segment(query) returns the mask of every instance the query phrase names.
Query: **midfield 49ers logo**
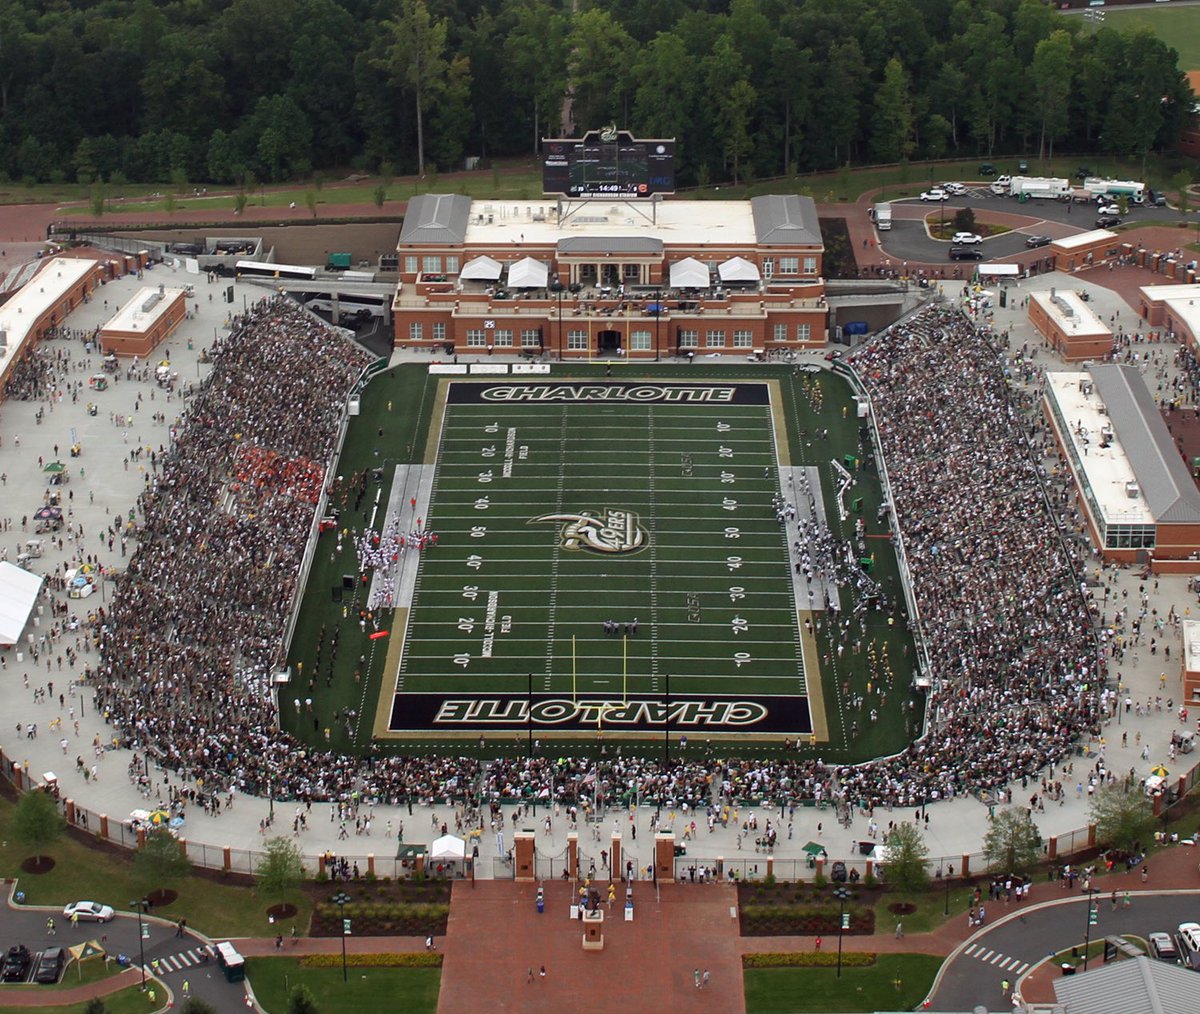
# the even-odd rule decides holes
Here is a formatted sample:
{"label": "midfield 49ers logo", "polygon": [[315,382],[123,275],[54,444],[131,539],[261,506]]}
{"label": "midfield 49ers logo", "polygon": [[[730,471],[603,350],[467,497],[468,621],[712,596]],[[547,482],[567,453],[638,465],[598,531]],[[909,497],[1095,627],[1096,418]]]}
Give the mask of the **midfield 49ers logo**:
{"label": "midfield 49ers logo", "polygon": [[547,514],[532,519],[527,523],[564,522],[560,533],[563,548],[569,550],[583,550],[605,554],[621,554],[638,552],[649,543],[649,534],[639,523],[638,513],[623,509],[606,508],[595,512],[563,513]]}

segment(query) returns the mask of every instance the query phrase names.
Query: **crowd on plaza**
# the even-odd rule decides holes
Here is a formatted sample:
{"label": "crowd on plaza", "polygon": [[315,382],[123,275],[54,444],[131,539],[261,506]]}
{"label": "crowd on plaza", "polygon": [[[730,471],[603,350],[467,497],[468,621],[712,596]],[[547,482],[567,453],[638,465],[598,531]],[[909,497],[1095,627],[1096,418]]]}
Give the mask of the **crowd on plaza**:
{"label": "crowd on plaza", "polygon": [[[286,496],[263,494],[251,516],[226,489],[246,445],[278,475],[287,474],[286,462],[328,462],[348,396],[369,357],[288,303],[272,298],[252,308],[213,350],[214,372],[192,400],[173,447],[147,475],[139,542],[107,619],[93,685],[120,744],[143,752],[212,792],[272,793],[275,798],[330,799],[398,804],[470,799],[488,802],[544,800],[588,809],[637,801],[700,809],[721,798],[715,819],[737,821],[737,802],[904,806],[996,788],[1063,758],[1077,732],[1097,721],[1099,658],[1069,551],[1059,537],[1033,460],[1013,411],[997,357],[962,314],[930,307],[855,353],[850,361],[871,395],[932,665],[931,733],[895,758],[850,768],[804,759],[737,761],[691,756],[668,763],[610,753],[596,758],[532,756],[488,759],[425,756],[360,759],[309,748],[280,732],[267,681],[282,658],[282,640],[313,515]],[[361,556],[394,557],[409,535],[396,524],[385,540],[356,545]],[[801,562],[814,576],[839,567],[820,538]]]}

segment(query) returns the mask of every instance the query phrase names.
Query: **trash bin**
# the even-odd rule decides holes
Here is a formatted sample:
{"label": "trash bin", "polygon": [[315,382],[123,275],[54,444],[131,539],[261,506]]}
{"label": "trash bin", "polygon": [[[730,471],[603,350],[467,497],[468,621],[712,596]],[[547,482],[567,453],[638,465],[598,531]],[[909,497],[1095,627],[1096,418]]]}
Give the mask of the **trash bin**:
{"label": "trash bin", "polygon": [[1076,974],[1076,969],[1074,965],[1064,962],[1061,966],[1062,973],[1064,976],[1068,976]]}

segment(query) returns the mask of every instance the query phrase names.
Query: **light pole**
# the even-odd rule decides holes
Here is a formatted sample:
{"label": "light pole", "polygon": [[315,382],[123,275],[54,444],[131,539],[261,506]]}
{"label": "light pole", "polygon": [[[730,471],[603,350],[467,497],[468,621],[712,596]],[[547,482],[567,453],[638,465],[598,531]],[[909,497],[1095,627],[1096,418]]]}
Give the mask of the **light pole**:
{"label": "light pole", "polygon": [[560,279],[556,278],[551,285],[551,291],[555,292],[557,299],[557,322],[559,359],[563,359],[562,326],[562,295],[564,286]]}
{"label": "light pole", "polygon": [[840,908],[837,971],[836,977],[840,979],[843,947],[843,939],[846,922],[845,906],[850,897],[850,892],[843,886],[835,889],[834,896],[838,899]]}
{"label": "light pole", "polygon": [[346,936],[350,933],[348,922],[344,915],[344,906],[352,900],[344,891],[340,891],[330,900],[338,905],[342,923],[342,955],[343,977],[344,983],[348,982],[346,951]]}
{"label": "light pole", "polygon": [[143,919],[142,919],[144,910],[149,906],[149,901],[145,898],[137,900],[131,901],[130,905],[136,908],[138,916],[139,962],[141,973],[141,991],[145,992],[146,988],[146,978],[144,952]]}
{"label": "light pole", "polygon": [[952,867],[947,866],[947,872],[945,880],[946,885],[945,904],[944,914],[949,917],[950,911],[950,879],[952,875]]}
{"label": "light pole", "polygon": [[532,673],[529,673],[527,679],[527,757],[531,760],[533,755],[532,716]]}
{"label": "light pole", "polygon": [[1098,923],[1098,909],[1094,901],[1094,896],[1100,893],[1099,889],[1089,887],[1086,892],[1087,902],[1087,920],[1085,931],[1084,972],[1088,969],[1090,938],[1090,930],[1093,923]]}

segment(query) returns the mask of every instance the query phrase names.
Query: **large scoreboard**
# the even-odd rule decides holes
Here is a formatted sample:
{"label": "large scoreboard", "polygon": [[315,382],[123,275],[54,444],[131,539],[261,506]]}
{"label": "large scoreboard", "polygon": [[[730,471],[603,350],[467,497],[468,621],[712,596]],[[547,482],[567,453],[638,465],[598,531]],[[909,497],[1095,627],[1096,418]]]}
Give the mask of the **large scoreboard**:
{"label": "large scoreboard", "polygon": [[628,132],[610,127],[589,132],[581,139],[546,138],[542,140],[544,193],[580,197],[646,198],[658,194],[672,194],[675,189],[675,139],[638,140]]}

